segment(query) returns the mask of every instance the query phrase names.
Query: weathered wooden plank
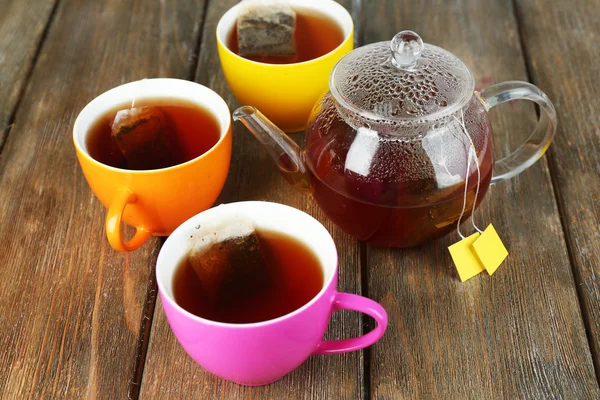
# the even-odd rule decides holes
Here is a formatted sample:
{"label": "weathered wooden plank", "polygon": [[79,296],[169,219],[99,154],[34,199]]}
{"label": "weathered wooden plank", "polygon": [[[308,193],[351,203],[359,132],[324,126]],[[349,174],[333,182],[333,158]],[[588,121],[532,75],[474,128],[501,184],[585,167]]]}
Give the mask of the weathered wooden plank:
{"label": "weathered wooden plank", "polygon": [[158,76],[184,77],[194,41],[193,28],[203,11],[203,2],[189,1],[158,2],[107,0],[93,2],[73,0],[62,0],[15,118],[15,123],[0,159],[0,294],[0,392],[8,398],[127,398],[133,375],[143,307],[158,248],[158,240],[152,240],[134,253],[120,254],[110,248],[103,229],[106,212],[90,191],[77,163],[71,137],[73,123],[80,109],[97,95],[114,86],[140,78]]}
{"label": "weathered wooden plank", "polygon": [[518,0],[517,5],[525,47],[530,60],[530,72],[535,83],[546,88],[548,94],[554,99],[560,124],[556,139],[550,153],[550,170],[553,178],[580,297],[584,317],[587,327],[598,380],[600,381],[600,278],[600,162],[600,87],[597,76],[600,49],[597,44],[600,37],[600,2],[596,0],[572,2],[547,2],[531,0]]}
{"label": "weathered wooden plank", "polygon": [[50,22],[52,12],[57,0],[41,0],[34,2],[25,2],[17,0],[4,0],[1,5],[2,11],[0,15],[0,152],[3,147],[5,136],[9,129],[10,120],[13,115],[19,99],[27,80],[28,74],[32,67],[33,62],[43,36],[43,32]]}
{"label": "weathered wooden plank", "polygon": [[[556,204],[546,161],[542,161],[516,178],[492,188],[475,218],[480,225],[494,223],[510,252],[510,256],[493,277],[482,274],[462,284],[457,277],[446,247],[459,239],[456,234],[416,249],[402,250],[368,248],[369,294],[386,307],[390,315],[390,325],[383,341],[373,348],[371,386],[373,399],[422,398],[598,398],[598,391]],[[526,80],[526,70],[511,2],[468,0],[450,2],[438,0],[429,2],[363,2],[365,42],[389,40],[396,31],[412,29],[421,34],[425,41],[451,50],[471,67],[480,87],[510,79]],[[505,154],[525,139],[531,130],[535,114],[532,107],[521,107],[519,103],[494,113],[495,155]],[[539,82],[543,88],[552,90],[554,86],[549,79]],[[534,24],[545,16],[541,4]],[[544,46],[533,46],[543,55]],[[552,98],[561,102],[556,91]],[[558,31],[564,27],[555,21]],[[543,65],[553,68],[549,60]]]}
{"label": "weathered wooden plank", "polygon": [[[141,391],[142,398],[201,398],[205,399],[222,398],[231,399],[248,398],[271,399],[303,398],[334,399],[342,398],[356,399],[363,397],[363,358],[361,352],[332,356],[314,356],[295,371],[276,383],[260,388],[243,387],[217,378],[202,369],[188,356],[177,342],[169,327],[159,300],[156,307]],[[240,124],[234,124],[232,165],[227,182],[219,202],[224,203],[248,200],[263,200],[284,203],[305,211],[319,219],[331,231],[337,245],[340,258],[339,290],[355,293],[361,293],[359,246],[357,242],[333,226],[310,198],[293,190],[278,173],[270,158],[248,131]],[[216,46],[214,33],[219,19],[224,12],[237,2],[233,0],[209,2],[196,80],[214,90],[222,96],[233,110],[238,104],[228,87],[221,71]],[[361,335],[361,319],[359,315],[348,313],[340,313],[333,316],[327,336],[332,339]],[[350,1],[342,3],[350,10]]]}

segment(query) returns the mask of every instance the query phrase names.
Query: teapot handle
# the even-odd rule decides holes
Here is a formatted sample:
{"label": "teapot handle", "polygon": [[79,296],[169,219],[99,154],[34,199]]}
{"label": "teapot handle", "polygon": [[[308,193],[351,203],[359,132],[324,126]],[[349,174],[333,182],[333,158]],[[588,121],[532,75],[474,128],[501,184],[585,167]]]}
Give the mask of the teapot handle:
{"label": "teapot handle", "polygon": [[477,94],[485,107],[486,111],[495,106],[511,100],[528,100],[537,103],[541,110],[537,126],[527,141],[516,150],[507,156],[495,162],[491,184],[499,183],[520,173],[535,163],[545,152],[549,146],[555,133],[557,125],[557,119],[554,106],[545,94],[537,87],[527,82],[515,81],[507,81],[490,87]]}

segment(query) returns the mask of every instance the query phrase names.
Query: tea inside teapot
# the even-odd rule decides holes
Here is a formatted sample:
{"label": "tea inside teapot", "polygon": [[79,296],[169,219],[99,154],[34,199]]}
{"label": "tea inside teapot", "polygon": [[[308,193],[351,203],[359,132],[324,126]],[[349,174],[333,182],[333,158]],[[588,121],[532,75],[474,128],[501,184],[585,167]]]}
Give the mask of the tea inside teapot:
{"label": "tea inside teapot", "polygon": [[[483,104],[473,95],[473,78],[465,65],[449,53],[434,46],[424,45],[419,36],[411,31],[400,32],[391,42],[376,43],[357,50],[341,60],[332,73],[330,81],[331,91],[323,97],[310,118],[306,134],[305,159],[312,178],[315,199],[334,222],[358,238],[377,245],[401,247],[413,246],[441,236],[455,228],[465,200],[465,177],[478,173],[474,163],[467,172],[467,160],[472,140],[480,167],[479,201],[485,194],[492,176],[491,129]],[[466,197],[467,216],[476,204],[475,195],[478,179],[469,179]]]}
{"label": "tea inside teapot", "polygon": [[[417,245],[444,235],[455,228],[463,206],[469,141],[463,132],[462,120],[451,119],[442,123],[418,127],[411,135],[382,134],[366,127],[352,127],[337,112],[332,96],[328,94],[322,99],[321,110],[309,121],[306,139],[305,156],[313,188],[313,196],[329,217],[344,230],[360,239],[380,246],[407,247]],[[464,125],[471,136],[480,168],[480,186],[477,205],[486,193],[492,174],[491,128],[483,107],[478,100],[472,99],[464,112]],[[478,177],[476,165],[472,163],[469,173],[465,218],[473,211]]]}

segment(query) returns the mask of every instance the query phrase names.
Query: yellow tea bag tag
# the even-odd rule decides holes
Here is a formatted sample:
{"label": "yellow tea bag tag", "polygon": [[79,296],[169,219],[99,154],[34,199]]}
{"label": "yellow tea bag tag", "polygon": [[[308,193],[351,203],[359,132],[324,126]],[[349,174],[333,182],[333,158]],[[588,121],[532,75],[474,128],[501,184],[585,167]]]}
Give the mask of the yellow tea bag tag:
{"label": "yellow tea bag tag", "polygon": [[508,252],[492,224],[490,224],[476,241],[474,241],[472,246],[480,261],[491,276],[508,256]]}
{"label": "yellow tea bag tag", "polygon": [[472,246],[475,241],[480,238],[480,232],[475,233],[448,247],[461,281],[463,282],[482,272],[485,268],[480,262]]}

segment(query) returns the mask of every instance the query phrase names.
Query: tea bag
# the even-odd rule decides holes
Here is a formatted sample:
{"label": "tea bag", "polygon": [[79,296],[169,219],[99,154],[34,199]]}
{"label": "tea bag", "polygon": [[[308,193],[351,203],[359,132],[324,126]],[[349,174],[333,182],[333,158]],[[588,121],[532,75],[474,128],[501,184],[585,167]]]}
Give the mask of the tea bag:
{"label": "tea bag", "polygon": [[481,264],[473,248],[473,243],[480,238],[480,232],[475,232],[475,233],[448,247],[448,249],[454,262],[461,281],[463,282],[484,271],[485,269]]}
{"label": "tea bag", "polygon": [[240,6],[237,18],[238,51],[241,56],[296,56],[295,38],[296,12],[287,4],[274,1],[245,1]]}
{"label": "tea bag", "polygon": [[138,170],[164,168],[173,165],[171,146],[168,135],[165,116],[161,110],[155,107],[131,107],[133,108],[118,111],[112,124],[111,134],[125,159],[128,168]]}
{"label": "tea bag", "polygon": [[447,129],[440,128],[431,131],[423,138],[422,143],[423,148],[431,161],[434,170],[436,186],[438,190],[451,187],[461,182],[460,174],[456,171],[452,170],[449,166],[456,164],[456,158],[463,156],[460,151],[452,151],[454,146],[459,143],[458,139],[448,143]]}
{"label": "tea bag", "polygon": [[480,262],[485,268],[490,276],[494,273],[506,258],[508,256],[508,252],[492,224],[489,224],[478,239],[473,244],[473,249],[477,256]]}
{"label": "tea bag", "polygon": [[220,293],[238,289],[243,290],[244,283],[251,277],[262,276],[267,277],[267,267],[261,251],[259,241],[252,222],[247,220],[235,220],[216,225],[204,230],[205,234],[194,238],[194,243],[188,259],[209,298],[213,300],[219,297]]}
{"label": "tea bag", "polygon": [[467,168],[465,176],[465,185],[463,207],[457,223],[457,232],[462,240],[454,244],[448,248],[450,252],[460,277],[461,281],[465,281],[485,270],[491,276],[508,256],[508,252],[491,223],[487,228],[483,231],[477,227],[474,221],[474,211],[471,220],[473,226],[477,232],[467,237],[463,236],[460,230],[460,224],[466,210],[468,183],[471,165],[471,157],[473,157],[477,168],[477,185],[472,207],[475,208],[480,186],[481,175],[476,152],[473,142],[465,127],[463,114],[461,122],[455,117],[463,129],[462,131],[469,141],[467,156]]}
{"label": "tea bag", "polygon": [[380,145],[380,139],[377,131],[364,127],[358,127],[355,137],[347,152],[344,168],[348,170],[365,177],[369,175],[370,169]]}

